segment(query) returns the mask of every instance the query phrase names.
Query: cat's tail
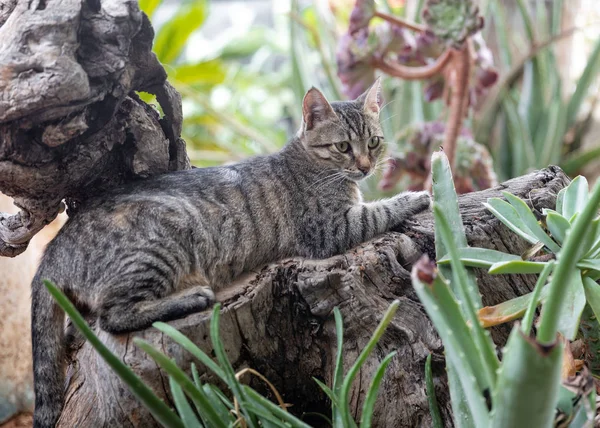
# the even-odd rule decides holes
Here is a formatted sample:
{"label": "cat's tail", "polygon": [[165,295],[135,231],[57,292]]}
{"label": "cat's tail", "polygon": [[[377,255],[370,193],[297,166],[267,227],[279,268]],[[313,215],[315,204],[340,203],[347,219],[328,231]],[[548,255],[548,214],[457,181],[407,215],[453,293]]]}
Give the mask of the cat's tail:
{"label": "cat's tail", "polygon": [[33,428],[54,428],[62,410],[64,398],[64,390],[66,347],[64,340],[64,326],[65,316],[63,311],[58,305],[41,280],[48,278],[47,262],[43,260],[32,282],[32,342],[34,377],[35,405]]}

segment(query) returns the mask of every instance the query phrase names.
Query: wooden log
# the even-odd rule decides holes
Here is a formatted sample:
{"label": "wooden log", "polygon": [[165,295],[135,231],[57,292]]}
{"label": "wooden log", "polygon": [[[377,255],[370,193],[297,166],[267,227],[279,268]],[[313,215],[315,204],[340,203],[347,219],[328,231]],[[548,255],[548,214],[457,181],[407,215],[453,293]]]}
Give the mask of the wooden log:
{"label": "wooden log", "polygon": [[[297,415],[305,411],[329,413],[330,405],[312,378],[317,378],[331,386],[337,341],[332,311],[338,305],[344,318],[344,366],[347,370],[363,348],[392,300],[400,299],[400,307],[392,323],[374,352],[360,372],[351,390],[351,407],[355,415],[359,416],[368,386],[380,361],[391,351],[398,352],[385,372],[374,414],[374,427],[404,427],[427,426],[431,424],[424,383],[424,366],[427,355],[432,352],[436,392],[446,426],[452,426],[448,391],[446,385],[441,342],[417,298],[410,281],[410,266],[424,253],[434,256],[433,218],[430,212],[417,216],[397,232],[389,233],[359,246],[344,254],[324,260],[289,259],[266,267],[241,279],[217,296],[222,303],[221,334],[229,358],[236,369],[251,367],[265,375],[278,389]],[[57,427],[154,427],[159,425],[86,342],[73,351],[68,371],[67,402]],[[469,244],[519,254],[529,246],[493,217],[482,205],[489,197],[501,196],[500,191],[505,190],[525,199],[537,212],[554,206],[556,194],[570,181],[558,167],[551,167],[505,182],[496,188],[460,196],[460,206]],[[157,330],[149,329],[135,334],[115,336],[99,331],[100,339],[137,373],[168,403],[172,403],[167,377],[148,356],[132,343],[132,337],[141,337],[175,360],[178,365],[189,372],[192,356]],[[478,282],[485,304],[494,304],[531,291],[536,276],[526,275],[490,276],[478,269]],[[210,355],[212,350],[209,334],[210,312],[206,311],[170,323]],[[506,326],[492,330],[496,343],[503,343],[509,330]],[[266,393],[264,386],[252,379],[251,385]],[[210,374],[204,373],[205,381],[215,380]]]}

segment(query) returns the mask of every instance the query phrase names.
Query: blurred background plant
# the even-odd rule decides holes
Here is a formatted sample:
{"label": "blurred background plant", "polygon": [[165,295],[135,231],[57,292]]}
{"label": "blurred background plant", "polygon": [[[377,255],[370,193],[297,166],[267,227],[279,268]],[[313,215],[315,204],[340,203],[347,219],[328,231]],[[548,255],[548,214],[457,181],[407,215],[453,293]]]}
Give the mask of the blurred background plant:
{"label": "blurred background plant", "polygon": [[454,167],[454,179],[459,193],[486,188],[501,180],[517,176],[552,163],[561,165],[570,174],[585,172],[592,181],[596,176],[588,165],[600,158],[600,148],[588,142],[598,127],[595,120],[600,66],[600,18],[591,0],[570,1],[514,0],[509,1],[399,0],[309,0],[197,1],[142,0],[139,5],[148,13],[157,31],[154,49],[184,100],[184,135],[192,162],[199,166],[215,165],[273,151],[281,147],[299,126],[301,98],[311,85],[319,86],[330,100],[354,98],[380,74],[384,76],[385,106],[381,115],[391,158],[384,172],[364,185],[368,197],[427,186],[430,152],[443,145]]}

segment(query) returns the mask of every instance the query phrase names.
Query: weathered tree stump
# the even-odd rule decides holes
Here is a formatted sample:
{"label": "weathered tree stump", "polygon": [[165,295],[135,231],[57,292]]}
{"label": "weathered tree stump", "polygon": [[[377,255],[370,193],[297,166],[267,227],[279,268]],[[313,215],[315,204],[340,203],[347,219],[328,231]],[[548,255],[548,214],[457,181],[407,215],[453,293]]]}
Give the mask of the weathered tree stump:
{"label": "weathered tree stump", "polygon": [[[345,331],[344,352],[346,369],[353,363],[393,299],[400,299],[400,307],[392,323],[371,357],[361,371],[351,391],[351,407],[359,415],[366,392],[379,362],[391,351],[398,351],[385,373],[375,411],[374,427],[404,427],[427,426],[430,422],[424,379],[424,366],[427,355],[433,353],[437,395],[447,426],[451,426],[449,396],[446,386],[441,342],[418,300],[410,282],[411,264],[424,253],[434,256],[433,220],[430,212],[418,216],[401,231],[390,233],[359,246],[345,254],[324,260],[290,259],[264,268],[224,290],[218,297],[223,304],[221,334],[229,357],[235,368],[253,367],[272,381],[295,412],[312,411],[328,412],[329,403],[312,378],[317,378],[331,385],[336,349],[336,340],[332,309],[338,305],[343,315]],[[67,402],[58,427],[153,427],[158,425],[87,343],[73,354],[69,370]],[[496,249],[518,254],[528,246],[484,209],[481,203],[505,190],[524,198],[538,211],[554,206],[556,193],[570,181],[558,167],[551,167],[507,182],[494,189],[460,196],[460,206],[470,245]],[[132,336],[142,337],[167,354],[188,371],[193,357],[157,330],[150,330],[116,337],[100,331],[100,337],[116,355],[132,367],[161,397],[170,402],[167,377],[147,355],[132,344]],[[535,283],[535,276],[522,275],[494,276],[478,271],[478,280],[485,304],[494,304],[530,291]],[[171,323],[210,355],[212,351],[209,335],[210,312],[206,311]],[[493,330],[497,343],[506,339],[507,327]],[[264,386],[252,381],[252,385],[266,392]]]}

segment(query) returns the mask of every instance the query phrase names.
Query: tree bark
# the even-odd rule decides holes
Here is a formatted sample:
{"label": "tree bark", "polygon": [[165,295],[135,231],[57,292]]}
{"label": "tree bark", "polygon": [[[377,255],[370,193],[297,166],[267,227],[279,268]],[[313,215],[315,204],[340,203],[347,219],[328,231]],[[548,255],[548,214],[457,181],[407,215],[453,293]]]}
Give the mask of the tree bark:
{"label": "tree bark", "polygon": [[[21,211],[13,216],[0,212],[0,255],[12,257],[23,252],[34,235],[57,216],[63,199],[73,211],[79,202],[94,194],[124,182],[172,170],[190,168],[181,133],[182,114],[180,95],[166,82],[166,73],[151,50],[154,33],[148,19],[139,9],[136,1],[119,0],[0,0],[0,190],[13,198]],[[165,115],[161,118],[157,110],[141,101],[135,91],[155,93]]]}
{"label": "tree bark", "polygon": [[[305,411],[329,413],[329,403],[312,378],[317,378],[331,386],[335,361],[336,339],[332,309],[338,305],[344,318],[344,366],[346,371],[364,347],[391,301],[399,298],[400,307],[391,325],[361,371],[351,390],[351,408],[358,418],[370,382],[380,361],[391,351],[397,352],[384,376],[374,414],[374,427],[404,427],[427,426],[431,424],[424,383],[424,366],[427,355],[432,352],[436,392],[446,426],[451,426],[451,410],[445,376],[441,342],[418,300],[410,281],[410,266],[424,253],[434,256],[433,215],[426,213],[417,216],[400,231],[389,233],[359,246],[345,254],[324,260],[291,259],[272,265],[241,279],[217,296],[222,303],[221,335],[230,360],[237,370],[250,366],[262,373],[275,385],[297,415]],[[68,371],[67,402],[58,426],[62,428],[77,426],[104,427],[128,426],[153,427],[158,425],[87,343],[74,352]],[[554,206],[556,194],[570,181],[558,167],[551,167],[507,182],[493,189],[460,196],[460,206],[469,244],[519,254],[529,246],[493,217],[481,204],[490,197],[501,196],[500,190],[505,190],[525,199],[537,211]],[[100,339],[164,399],[171,404],[167,377],[147,355],[133,345],[132,337],[141,337],[175,360],[178,365],[188,371],[193,357],[157,330],[150,329],[134,334],[115,336],[99,331]],[[485,305],[495,304],[530,291],[535,283],[535,276],[527,275],[490,276],[477,269],[478,281]],[[170,323],[210,355],[212,351],[209,335],[210,312],[206,311]],[[506,339],[509,328],[505,326],[493,330],[492,334],[497,344]],[[249,380],[253,386],[266,393],[264,386],[254,380]],[[215,380],[207,372],[204,380]]]}

